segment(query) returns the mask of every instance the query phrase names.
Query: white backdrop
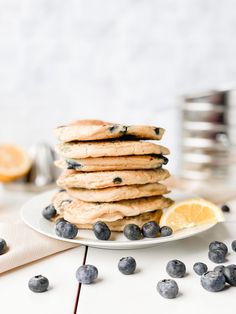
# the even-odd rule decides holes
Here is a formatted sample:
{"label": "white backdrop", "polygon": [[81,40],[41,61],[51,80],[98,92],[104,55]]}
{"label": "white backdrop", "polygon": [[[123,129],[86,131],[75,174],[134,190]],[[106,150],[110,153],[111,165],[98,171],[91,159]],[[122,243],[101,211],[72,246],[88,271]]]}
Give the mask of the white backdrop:
{"label": "white backdrop", "polygon": [[53,142],[52,127],[77,118],[99,118],[126,123],[150,123],[167,127],[165,142],[172,149],[174,162],[177,160],[179,125],[176,112],[177,105],[176,96],[186,92],[193,91],[219,86],[223,83],[236,80],[236,1],[229,0],[89,0],[0,0],[0,141],[12,141],[27,145],[40,141]]}

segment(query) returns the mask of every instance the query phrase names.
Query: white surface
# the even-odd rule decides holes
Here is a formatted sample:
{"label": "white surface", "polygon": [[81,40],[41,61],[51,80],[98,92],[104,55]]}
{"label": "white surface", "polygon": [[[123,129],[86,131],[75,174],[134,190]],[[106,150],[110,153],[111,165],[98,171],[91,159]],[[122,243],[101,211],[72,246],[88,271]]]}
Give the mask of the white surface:
{"label": "white surface", "polygon": [[[193,236],[211,228],[216,224],[208,224],[179,231],[170,236],[166,237],[150,239],[151,238],[146,238],[136,241],[131,241],[126,239],[122,233],[114,232],[112,234],[111,240],[105,241],[98,240],[94,235],[93,231],[87,230],[78,230],[78,236],[74,239],[66,239],[56,236],[55,231],[55,223],[48,221],[42,217],[42,209],[46,207],[51,201],[56,191],[55,190],[43,193],[33,198],[23,205],[21,212],[21,216],[24,222],[29,226],[35,230],[47,236],[64,241],[87,245],[88,246],[101,248],[114,249],[134,249],[148,247],[152,246]],[[192,197],[192,195],[184,193],[178,193],[173,192],[168,196],[176,201],[178,201]]]}
{"label": "white surface", "polygon": [[[200,277],[193,272],[192,267],[195,262],[199,261],[204,262],[208,265],[209,269],[213,269],[217,265],[208,260],[207,253],[210,241],[215,240],[222,240],[228,245],[230,253],[227,258],[227,264],[235,263],[236,255],[230,248],[231,241],[236,238],[236,227],[235,223],[223,223],[210,230],[197,236],[172,243],[166,243],[160,246],[151,248],[133,251],[126,250],[120,251],[112,251],[89,248],[86,263],[95,265],[98,269],[99,273],[98,281],[93,285],[82,286],[79,305],[79,314],[92,314],[98,311],[105,314],[135,313],[140,314],[152,312],[153,313],[197,314],[202,313],[208,313],[221,314],[224,310],[229,314],[235,313],[235,286],[218,293],[212,293],[203,289],[200,284]],[[178,297],[172,300],[168,300],[161,297],[156,290],[156,286],[158,281],[166,278],[170,278],[165,271],[166,263],[172,259],[177,259],[181,260],[186,264],[187,270],[187,276],[176,280],[179,286],[180,292]],[[127,276],[121,274],[118,270],[117,266],[119,259],[126,256],[132,256],[136,259],[137,265],[137,273]]]}
{"label": "white surface", "polygon": [[[27,265],[0,275],[1,307],[1,313],[8,314],[14,314],[18,313],[31,314],[53,313],[62,314],[73,313],[78,287],[78,283],[75,277],[75,273],[77,269],[82,263],[84,255],[84,247],[81,247],[69,250]],[[44,293],[34,293],[28,289],[28,280],[32,277],[41,274],[47,277],[50,283],[50,287],[48,291]]]}

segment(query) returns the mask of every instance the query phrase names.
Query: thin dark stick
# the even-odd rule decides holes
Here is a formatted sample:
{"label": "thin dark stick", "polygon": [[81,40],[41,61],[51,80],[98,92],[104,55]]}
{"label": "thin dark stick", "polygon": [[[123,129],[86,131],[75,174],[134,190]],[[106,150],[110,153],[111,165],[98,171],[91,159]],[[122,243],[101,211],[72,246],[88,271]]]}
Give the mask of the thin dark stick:
{"label": "thin dark stick", "polygon": [[[75,302],[74,310],[73,314],[76,314],[77,312],[77,311],[79,300],[81,289],[81,285],[83,284],[79,283]],[[87,256],[88,248],[88,246],[85,246],[85,250],[84,257],[82,265],[85,265]]]}

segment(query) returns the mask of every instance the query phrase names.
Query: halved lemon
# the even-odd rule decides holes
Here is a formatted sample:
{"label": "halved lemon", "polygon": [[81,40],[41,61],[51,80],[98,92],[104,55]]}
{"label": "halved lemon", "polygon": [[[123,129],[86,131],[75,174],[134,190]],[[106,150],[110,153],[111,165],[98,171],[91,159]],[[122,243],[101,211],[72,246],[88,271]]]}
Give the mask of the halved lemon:
{"label": "halved lemon", "polygon": [[30,170],[32,163],[31,159],[27,153],[27,152],[16,146],[11,144],[0,144],[0,182],[5,182],[14,180],[24,175]]}
{"label": "halved lemon", "polygon": [[162,216],[160,220],[160,226],[167,226],[171,227],[174,232],[182,229],[191,227],[203,224],[218,222],[224,221],[224,216],[220,208],[214,204],[206,200],[199,198],[190,199],[180,202],[176,203],[167,209]]}

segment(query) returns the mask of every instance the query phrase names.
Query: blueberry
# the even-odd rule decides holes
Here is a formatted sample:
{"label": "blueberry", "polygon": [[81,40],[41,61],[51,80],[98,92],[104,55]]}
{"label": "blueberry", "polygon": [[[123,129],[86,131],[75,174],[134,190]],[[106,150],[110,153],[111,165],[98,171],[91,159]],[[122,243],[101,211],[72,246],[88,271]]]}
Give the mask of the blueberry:
{"label": "blueberry", "polygon": [[134,258],[130,256],[128,257],[124,257],[119,260],[118,267],[119,270],[122,274],[129,275],[134,273],[136,268],[136,262]]}
{"label": "blueberry", "polygon": [[76,277],[79,282],[83,284],[90,284],[95,281],[98,276],[98,271],[96,267],[92,265],[86,264],[88,265],[83,265],[78,268],[76,272]]}
{"label": "blueberry", "polygon": [[69,239],[74,239],[76,236],[78,232],[78,230],[77,226],[66,221],[62,221],[58,223],[57,223],[55,227],[55,231],[57,235],[57,236]]}
{"label": "blueberry", "polygon": [[236,252],[236,240],[234,240],[233,242],[232,240],[231,246],[233,251]]}
{"label": "blueberry", "polygon": [[196,274],[201,275],[202,275],[207,272],[208,268],[206,264],[201,262],[198,262],[193,265],[193,270],[194,270]]}
{"label": "blueberry", "polygon": [[175,281],[171,279],[165,279],[160,281],[159,281],[157,285],[157,290],[161,296],[165,298],[170,299],[176,298],[177,294],[178,296],[179,289],[177,284],[176,281]]}
{"label": "blueberry", "polygon": [[113,179],[113,183],[116,184],[121,184],[122,182],[122,178],[118,177],[116,177]]}
{"label": "blueberry", "polygon": [[154,133],[155,131],[156,135],[160,135],[160,128],[154,128]]}
{"label": "blueberry", "polygon": [[55,208],[51,203],[50,205],[49,205],[43,209],[42,214],[42,215],[45,219],[50,220],[54,217],[56,216],[57,212]]}
{"label": "blueberry", "polygon": [[93,226],[93,231],[97,239],[102,240],[108,240],[110,238],[111,232],[109,228],[104,222],[100,221],[96,222]]}
{"label": "blueberry", "polygon": [[110,134],[111,133],[115,133],[113,132],[117,133],[118,130],[119,132],[119,133],[123,135],[127,133],[127,128],[129,127],[122,125],[113,125],[109,127]]}
{"label": "blueberry", "polygon": [[114,133],[114,131],[118,131],[116,130],[120,128],[120,125],[113,125],[109,127],[109,131],[112,133]]}
{"label": "blueberry", "polygon": [[160,228],[158,224],[154,221],[150,221],[146,223],[145,223],[142,228],[142,232],[144,237],[150,238],[154,238],[157,237],[160,231]]}
{"label": "blueberry", "polygon": [[225,251],[224,251],[221,249],[216,249],[218,250],[210,251],[208,252],[208,256],[211,261],[215,263],[221,263],[225,262]]}
{"label": "blueberry", "polygon": [[60,223],[61,222],[66,222],[68,221],[64,220],[64,218],[58,218],[55,222],[56,225]]}
{"label": "blueberry", "polygon": [[66,160],[67,165],[67,169],[78,170],[80,170],[82,167],[82,165],[78,163],[74,160]]}
{"label": "blueberry", "polygon": [[49,286],[49,282],[47,278],[41,275],[38,275],[33,277],[29,280],[28,285],[29,289],[34,292],[39,293],[47,291],[47,290]]}
{"label": "blueberry", "polygon": [[160,228],[160,236],[163,237],[170,236],[173,232],[173,231],[170,227],[166,226],[164,226]]}
{"label": "blueberry", "polygon": [[168,164],[169,161],[167,157],[163,156],[162,155],[163,161],[164,166],[165,165]]}
{"label": "blueberry", "polygon": [[219,265],[215,267],[214,270],[215,272],[219,272],[223,274],[224,274],[224,270],[225,266],[223,265]]}
{"label": "blueberry", "polygon": [[207,272],[201,276],[201,284],[203,288],[209,291],[214,292],[220,291],[224,288],[225,284],[225,279],[224,275],[220,272],[214,271],[209,271]]}
{"label": "blueberry", "polygon": [[1,238],[0,239],[0,255],[4,254],[5,253],[7,248],[7,244],[5,240]]}
{"label": "blueberry", "polygon": [[212,251],[220,249],[224,251],[225,252],[225,256],[228,252],[228,249],[226,245],[225,244],[225,243],[218,241],[214,241],[210,243],[209,246],[209,251]]}
{"label": "blueberry", "polygon": [[224,275],[227,283],[228,283],[232,286],[236,286],[236,265],[232,264],[233,265],[229,265],[225,267],[224,266],[223,273]]}
{"label": "blueberry", "polygon": [[186,267],[184,263],[178,260],[173,260],[169,261],[166,267],[166,270],[167,272],[171,277],[178,278],[184,277],[186,273]]}
{"label": "blueberry", "polygon": [[225,204],[224,206],[223,204],[221,208],[223,212],[230,212],[230,210],[229,206]]}
{"label": "blueberry", "polygon": [[62,188],[60,189],[59,189],[58,193],[66,192],[66,189]]}
{"label": "blueberry", "polygon": [[129,224],[125,226],[124,231],[124,235],[130,240],[138,240],[142,238],[142,234],[141,230],[138,225],[133,224]]}

